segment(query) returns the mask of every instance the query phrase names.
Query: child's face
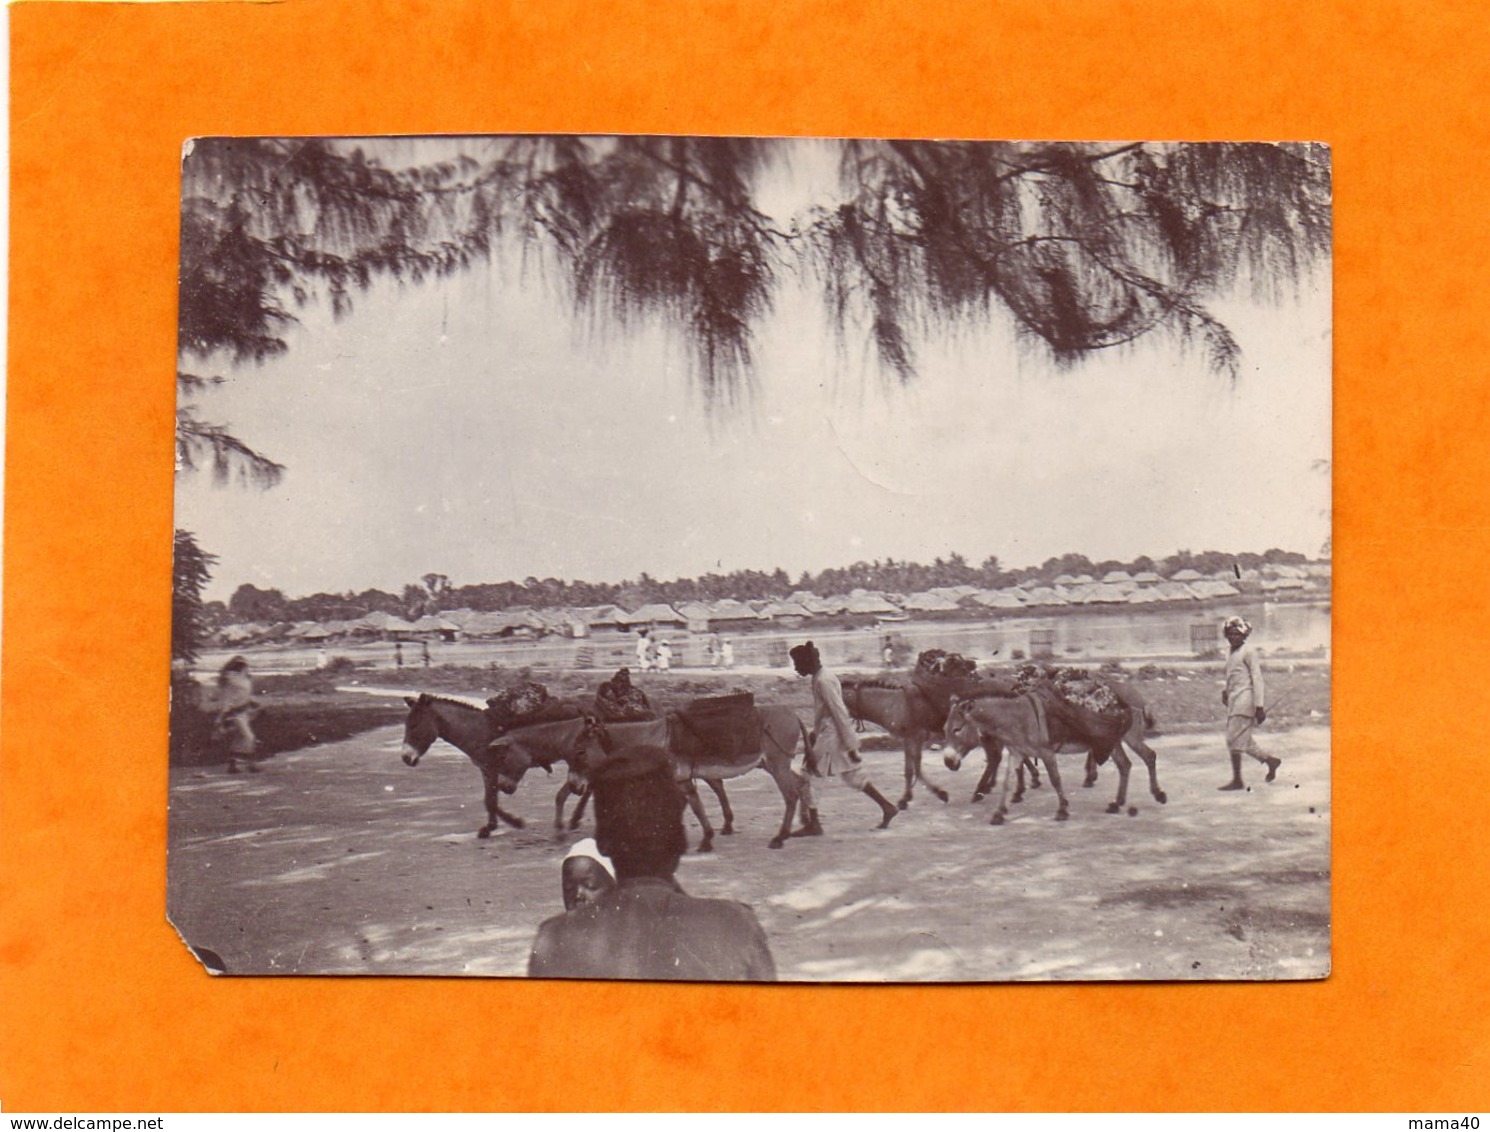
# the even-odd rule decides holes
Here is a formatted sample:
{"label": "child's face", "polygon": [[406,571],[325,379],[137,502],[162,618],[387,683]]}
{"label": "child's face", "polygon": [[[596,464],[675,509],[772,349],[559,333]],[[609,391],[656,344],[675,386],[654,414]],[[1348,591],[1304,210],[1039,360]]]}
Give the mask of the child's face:
{"label": "child's face", "polygon": [[613,888],[615,882],[598,862],[584,857],[568,858],[563,864],[562,871],[563,898],[566,910],[572,910],[595,901]]}

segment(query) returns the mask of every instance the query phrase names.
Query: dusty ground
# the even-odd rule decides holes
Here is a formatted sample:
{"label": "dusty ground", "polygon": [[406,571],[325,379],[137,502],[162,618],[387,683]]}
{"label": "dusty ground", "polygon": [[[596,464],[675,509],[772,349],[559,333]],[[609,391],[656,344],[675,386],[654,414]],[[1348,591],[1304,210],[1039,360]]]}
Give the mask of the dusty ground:
{"label": "dusty ground", "polygon": [[[1286,759],[1278,783],[1264,787],[1258,767],[1249,766],[1250,793],[1217,793],[1228,769],[1216,733],[1171,731],[1153,738],[1169,805],[1157,806],[1136,774],[1127,799],[1137,814],[1106,815],[1116,779],[1109,767],[1096,789],[1081,790],[1079,757],[1063,757],[1073,819],[1057,824],[1049,785],[1033,793],[1005,827],[987,826],[990,804],[969,802],[981,756],[953,775],[932,756],[930,774],[954,793],[945,807],[923,791],[887,832],[874,832],[874,804],[836,782],[820,782],[818,793],[828,837],[793,840],[779,853],[765,848],[782,812],[772,780],[759,771],[730,783],[739,833],[716,841],[716,853],[686,857],[678,878],[692,894],[741,899],[757,909],[784,979],[812,981],[922,981],[1311,978],[1329,968],[1329,735],[1327,725],[1305,725],[1261,730],[1262,743]],[[508,805],[530,823],[480,842],[479,774],[463,755],[441,744],[413,770],[398,761],[399,726],[384,726],[357,736],[276,756],[260,774],[231,776],[215,765],[171,769],[168,908],[185,939],[219,953],[231,973],[520,975],[538,922],[560,911],[558,861],[577,834],[556,837],[550,825],[557,780],[531,775]],[[886,792],[898,797],[902,771],[898,750],[871,749],[866,756]]]}

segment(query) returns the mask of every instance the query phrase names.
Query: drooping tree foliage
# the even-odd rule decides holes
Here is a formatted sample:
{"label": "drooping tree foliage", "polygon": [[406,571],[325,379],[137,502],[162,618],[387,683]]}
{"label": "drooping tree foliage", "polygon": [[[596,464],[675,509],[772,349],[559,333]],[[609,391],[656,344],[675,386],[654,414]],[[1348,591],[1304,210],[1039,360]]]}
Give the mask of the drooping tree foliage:
{"label": "drooping tree foliage", "polygon": [[183,471],[210,465],[220,483],[235,477],[258,486],[273,486],[284,467],[197,416],[196,398],[222,378],[196,374],[187,368],[198,364],[260,362],[285,352],[284,331],[297,319],[294,310],[320,297],[340,316],[351,309],[351,296],[381,275],[417,279],[432,273],[448,274],[487,254],[493,225],[482,211],[482,181],[469,158],[401,172],[386,170],[357,150],[322,140],[214,139],[193,142],[184,161],[179,299],[177,461]]}
{"label": "drooping tree foliage", "polygon": [[1159,331],[1202,347],[1216,371],[1236,374],[1238,343],[1205,303],[1244,286],[1254,297],[1277,299],[1330,251],[1331,216],[1328,153],[1320,146],[1255,144],[1057,144],[900,142],[845,142],[843,165],[853,197],[833,210],[815,210],[805,231],[840,330],[853,324],[856,310],[869,320],[882,362],[906,381],[914,377],[913,328],[978,320],[1000,306],[1012,314],[1017,332],[1044,347],[1060,365]]}
{"label": "drooping tree foliage", "polygon": [[201,550],[191,533],[178,529],[174,532],[171,652],[173,661],[194,661],[209,629],[201,594],[210,578],[215,557]]}
{"label": "drooping tree foliage", "polygon": [[422,140],[402,143],[418,161],[397,169],[367,155],[377,143],[312,139],[200,139],[183,166],[178,457],[182,465],[270,485],[282,468],[197,416],[196,399],[216,378],[195,373],[198,365],[263,360],[281,353],[296,310],[320,298],[339,315],[378,277],[414,280],[453,274],[496,255],[528,255],[559,270],[578,313],[619,328],[654,319],[683,335],[707,406],[725,408],[749,388],[756,334],[789,282],[817,287],[838,334],[867,337],[887,373],[914,380],[917,342],[929,332],[1007,313],[1017,331],[1061,365],[1157,333],[1201,347],[1216,371],[1236,374],[1238,343],[1206,304],[1241,290],[1259,299],[1278,299],[1329,253],[1331,225],[1329,153],[1316,145],[1255,143],[1115,144],[893,141],[840,141],[841,191],[790,216],[771,216],[762,203],[797,143],[780,139],[562,136]]}

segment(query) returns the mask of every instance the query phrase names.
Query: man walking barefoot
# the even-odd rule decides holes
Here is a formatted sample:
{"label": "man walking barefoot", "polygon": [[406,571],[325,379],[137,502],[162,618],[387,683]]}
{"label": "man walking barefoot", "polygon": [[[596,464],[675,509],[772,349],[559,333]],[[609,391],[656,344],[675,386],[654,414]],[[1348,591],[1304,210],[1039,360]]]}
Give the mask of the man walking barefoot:
{"label": "man walking barefoot", "polygon": [[1247,641],[1253,629],[1242,617],[1228,618],[1222,629],[1231,649],[1225,664],[1225,685],[1222,692],[1222,703],[1227,707],[1226,741],[1232,767],[1232,780],[1218,788],[1226,792],[1245,789],[1241,771],[1243,754],[1248,755],[1267,766],[1265,781],[1274,782],[1281,760],[1260,751],[1253,735],[1253,728],[1266,720],[1264,683],[1261,665],[1255,651]]}

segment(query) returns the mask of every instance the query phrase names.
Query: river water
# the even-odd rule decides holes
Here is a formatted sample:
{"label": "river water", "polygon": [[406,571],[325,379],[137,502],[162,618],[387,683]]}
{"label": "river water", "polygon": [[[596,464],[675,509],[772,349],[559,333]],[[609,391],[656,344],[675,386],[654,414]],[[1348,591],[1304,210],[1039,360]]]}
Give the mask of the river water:
{"label": "river water", "polygon": [[[1017,612],[970,621],[905,621],[851,629],[811,626],[792,628],[772,626],[740,633],[720,633],[732,643],[736,668],[788,669],[787,648],[809,637],[817,644],[828,665],[846,667],[879,666],[886,636],[896,643],[896,667],[906,667],[919,651],[935,647],[955,651],[986,665],[1041,655],[1060,661],[1151,661],[1192,659],[1225,646],[1219,630],[1225,617],[1239,613],[1254,625],[1253,642],[1263,655],[1282,653],[1329,656],[1331,614],[1328,602],[1271,602],[1256,598],[1221,603],[1180,607],[1120,607],[1067,610],[1045,616]],[[486,640],[429,643],[430,661],[436,665],[610,669],[623,664],[635,666],[635,636],[612,632],[586,639]],[[272,645],[206,652],[197,663],[198,673],[213,673],[235,651],[248,657],[255,673],[272,674],[308,670],[324,660],[344,655],[365,666],[395,667],[398,654],[390,642],[332,642],[323,650],[302,645]],[[674,648],[673,665],[678,668],[708,667],[707,634],[690,634],[679,628],[662,632]],[[402,644],[403,665],[414,671],[423,664],[419,641]]]}

